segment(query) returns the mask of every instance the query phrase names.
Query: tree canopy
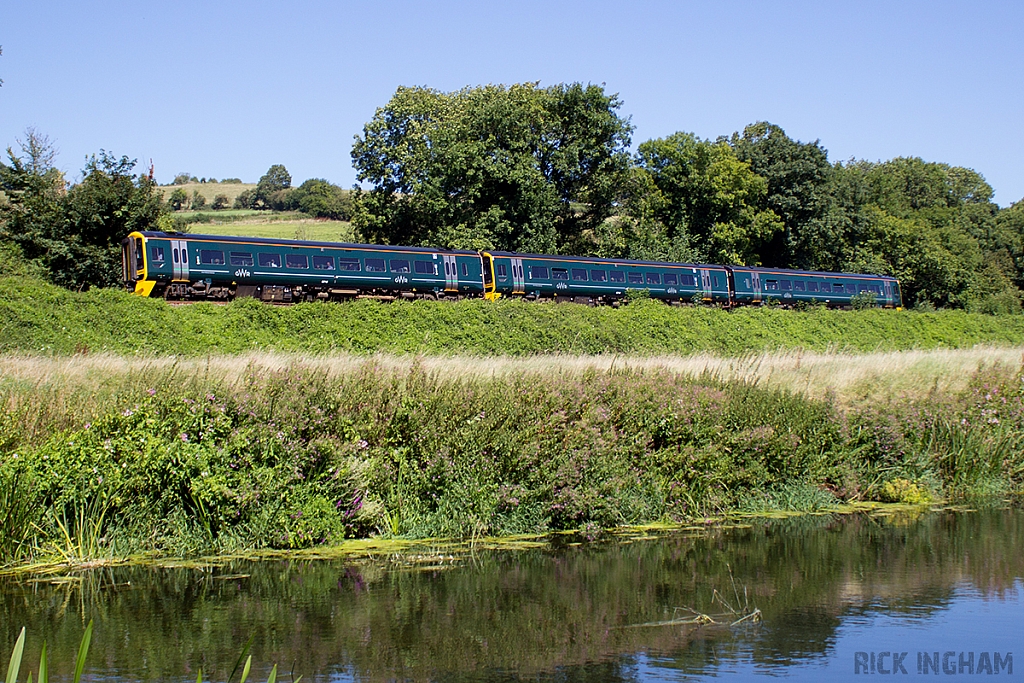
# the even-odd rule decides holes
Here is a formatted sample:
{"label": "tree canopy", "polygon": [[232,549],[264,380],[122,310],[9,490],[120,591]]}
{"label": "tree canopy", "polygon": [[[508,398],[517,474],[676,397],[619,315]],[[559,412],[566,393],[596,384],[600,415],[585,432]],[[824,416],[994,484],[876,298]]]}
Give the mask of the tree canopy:
{"label": "tree canopy", "polygon": [[599,86],[575,84],[540,88],[535,82],[510,86],[491,85],[446,93],[424,88],[399,88],[388,104],[377,111],[354,144],[352,156],[359,180],[373,185],[370,191],[356,193],[354,224],[363,239],[385,243],[497,249],[557,253],[577,248],[584,233],[595,228],[612,213],[619,186],[628,171],[631,124],[616,113],[621,101]]}

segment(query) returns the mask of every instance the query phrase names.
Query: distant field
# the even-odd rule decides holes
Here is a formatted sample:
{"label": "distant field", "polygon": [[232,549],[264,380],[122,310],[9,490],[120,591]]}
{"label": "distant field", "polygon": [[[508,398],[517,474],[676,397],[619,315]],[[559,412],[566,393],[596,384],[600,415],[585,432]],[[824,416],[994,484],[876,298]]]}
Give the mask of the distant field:
{"label": "distant field", "polygon": [[292,217],[276,221],[271,214],[266,221],[255,218],[228,222],[196,223],[189,225],[190,232],[200,234],[209,234],[321,241],[353,242],[355,236],[350,222],[317,219]]}
{"label": "distant field", "polygon": [[232,184],[214,183],[190,183],[182,185],[167,185],[159,186],[155,189],[161,193],[165,200],[177,188],[184,189],[190,198],[195,189],[206,199],[207,204],[211,204],[217,195],[222,194],[227,195],[230,204],[244,191],[255,188],[257,184],[251,183]]}

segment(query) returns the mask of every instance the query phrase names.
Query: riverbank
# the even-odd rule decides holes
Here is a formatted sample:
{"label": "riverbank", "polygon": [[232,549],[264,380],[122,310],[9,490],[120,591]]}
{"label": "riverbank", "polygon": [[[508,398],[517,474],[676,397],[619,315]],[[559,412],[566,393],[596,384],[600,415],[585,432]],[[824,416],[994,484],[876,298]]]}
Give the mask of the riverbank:
{"label": "riverbank", "polygon": [[751,307],[732,311],[701,307],[677,307],[641,300],[618,309],[515,301],[397,302],[386,304],[365,300],[339,304],[310,303],[278,308],[246,298],[223,306],[205,303],[175,306],[113,290],[71,292],[28,278],[0,278],[0,352],[25,352],[64,355],[94,353],[194,356],[243,353],[259,350],[321,354],[342,352],[444,355],[618,354],[644,355],[711,353],[730,356],[779,350],[870,352],[943,348],[964,349],[980,344],[1007,346],[1024,344],[1024,316],[994,316],[951,310],[932,312],[881,310],[845,311],[821,309],[801,311]]}
{"label": "riverbank", "polygon": [[[1024,475],[1024,406],[1018,353],[976,351],[881,365],[881,378],[863,362],[861,380],[836,393],[823,373],[808,375],[816,390],[796,391],[802,368],[828,367],[826,357],[807,356],[749,359],[746,374],[726,361],[695,374],[653,364],[570,362],[564,359],[499,360],[488,374],[468,360],[460,373],[438,360],[269,357],[245,360],[179,361],[5,357],[0,421],[0,547],[6,564],[56,557],[74,561],[147,552],[183,556],[270,548],[293,549],[334,543],[345,538],[485,537],[575,529],[590,535],[604,528],[660,521],[677,522],[730,511],[815,510],[863,500],[918,502],[974,496],[1000,496],[1019,489]],[[934,383],[921,383],[930,366]]]}

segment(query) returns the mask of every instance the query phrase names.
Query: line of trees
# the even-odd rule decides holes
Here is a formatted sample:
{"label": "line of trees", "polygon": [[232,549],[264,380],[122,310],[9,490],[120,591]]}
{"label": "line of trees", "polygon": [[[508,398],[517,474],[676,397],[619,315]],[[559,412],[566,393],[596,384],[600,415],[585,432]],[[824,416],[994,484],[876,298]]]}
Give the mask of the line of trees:
{"label": "line of trees", "polygon": [[1002,210],[992,202],[993,189],[974,170],[910,158],[832,163],[821,143],[792,140],[778,125],[760,121],[730,135],[707,141],[685,131],[642,143],[630,154],[632,123],[619,114],[620,100],[599,86],[575,84],[545,87],[530,83],[507,87],[492,85],[446,93],[426,88],[399,88],[386,106],[379,108],[356,141],[351,154],[358,178],[371,189],[354,193],[353,221],[360,238],[373,242],[737,264],[891,274],[901,278],[907,302],[923,307],[948,306],[993,312],[1019,311],[1024,277],[1024,201]]}

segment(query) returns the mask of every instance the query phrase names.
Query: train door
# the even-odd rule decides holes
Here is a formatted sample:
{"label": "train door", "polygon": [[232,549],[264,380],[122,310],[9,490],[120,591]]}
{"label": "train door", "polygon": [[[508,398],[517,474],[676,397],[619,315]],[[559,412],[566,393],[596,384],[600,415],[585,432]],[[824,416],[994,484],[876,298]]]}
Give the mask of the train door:
{"label": "train door", "polygon": [[702,288],[703,299],[709,302],[712,298],[712,293],[711,276],[709,270],[701,268],[700,273]]}
{"label": "train door", "polygon": [[513,288],[513,294],[525,294],[525,281],[522,260],[521,258],[511,258],[511,264]]}
{"label": "train door", "polygon": [[753,303],[760,303],[762,299],[762,293],[759,272],[757,271],[750,271],[753,294]]}
{"label": "train door", "polygon": [[173,281],[189,281],[189,266],[188,245],[186,240],[179,240],[171,239],[171,244],[173,275]]}
{"label": "train door", "polygon": [[884,302],[885,306],[893,306],[893,300],[892,283],[889,281],[884,281]]}
{"label": "train door", "polygon": [[495,282],[493,268],[493,256],[483,251],[480,256],[481,262],[482,279],[485,299],[494,300],[499,296],[496,292]]}
{"label": "train door", "polygon": [[455,255],[443,255],[445,278],[445,292],[457,292],[459,283],[456,259]]}

